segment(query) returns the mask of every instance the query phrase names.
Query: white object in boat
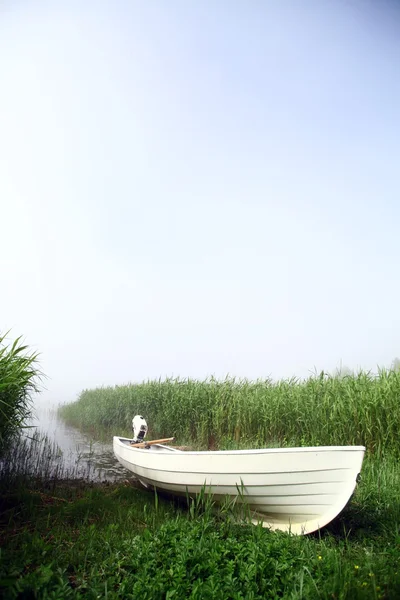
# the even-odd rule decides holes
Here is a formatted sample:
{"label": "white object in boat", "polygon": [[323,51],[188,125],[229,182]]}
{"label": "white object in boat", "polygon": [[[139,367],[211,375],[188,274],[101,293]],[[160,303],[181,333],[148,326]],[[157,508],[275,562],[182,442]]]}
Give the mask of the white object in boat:
{"label": "white object in boat", "polygon": [[147,423],[144,418],[144,417],[140,415],[136,415],[132,420],[133,437],[136,442],[142,442],[146,436],[148,429]]}
{"label": "white object in boat", "polygon": [[133,472],[143,485],[173,494],[195,496],[204,489],[217,501],[222,501],[226,496],[237,497],[239,501],[246,501],[252,513],[253,523],[262,520],[264,526],[276,530],[290,531],[295,534],[308,534],[321,528],[334,519],[346,505],[354,491],[363,461],[365,446],[331,446],[222,451],[183,451],[160,444],[138,447],[130,446],[134,440],[114,436],[113,445],[115,456],[124,467]]}

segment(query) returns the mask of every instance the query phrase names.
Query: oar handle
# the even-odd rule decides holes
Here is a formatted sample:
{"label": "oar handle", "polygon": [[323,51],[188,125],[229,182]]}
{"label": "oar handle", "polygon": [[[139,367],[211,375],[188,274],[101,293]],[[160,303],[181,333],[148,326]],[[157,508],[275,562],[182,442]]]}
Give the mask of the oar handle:
{"label": "oar handle", "polygon": [[172,437],[171,438],[167,438],[149,441],[134,443],[131,442],[131,446],[134,447],[145,447],[149,445],[159,444],[172,441],[176,438]]}

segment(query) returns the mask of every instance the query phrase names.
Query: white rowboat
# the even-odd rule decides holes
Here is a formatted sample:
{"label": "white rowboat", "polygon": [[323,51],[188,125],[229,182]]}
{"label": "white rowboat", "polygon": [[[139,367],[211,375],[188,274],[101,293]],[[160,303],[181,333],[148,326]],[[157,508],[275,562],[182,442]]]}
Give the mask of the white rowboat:
{"label": "white rowboat", "polygon": [[263,525],[274,530],[281,530],[298,534],[307,534],[317,530],[329,523],[344,509],[354,491],[363,461],[365,446],[337,446],[221,451],[183,451],[161,444],[156,444],[145,447],[135,447],[131,445],[133,440],[114,436],[113,441],[114,454],[120,463],[135,475],[143,485],[172,494],[195,496],[203,490],[211,494],[216,501],[221,501],[227,497],[238,497],[238,501],[245,501],[251,510],[254,523],[262,520]]}

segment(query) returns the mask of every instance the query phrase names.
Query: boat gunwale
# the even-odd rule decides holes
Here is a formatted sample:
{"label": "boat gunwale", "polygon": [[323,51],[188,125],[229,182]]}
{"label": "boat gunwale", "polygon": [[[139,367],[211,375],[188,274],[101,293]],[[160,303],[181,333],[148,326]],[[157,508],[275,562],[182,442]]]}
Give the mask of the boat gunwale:
{"label": "boat gunwale", "polygon": [[171,452],[181,454],[187,456],[211,456],[220,455],[224,456],[233,455],[252,455],[261,454],[288,453],[327,452],[337,452],[341,451],[354,452],[366,451],[366,446],[322,446],[273,448],[248,449],[236,450],[227,450],[181,451],[175,447],[159,444],[145,448],[140,448],[128,445],[126,442],[133,442],[133,439],[117,436],[113,436],[113,441],[118,440],[119,445],[134,452],[144,453],[161,454],[159,450],[151,450],[157,446],[165,449],[165,452],[161,452],[166,455]]}

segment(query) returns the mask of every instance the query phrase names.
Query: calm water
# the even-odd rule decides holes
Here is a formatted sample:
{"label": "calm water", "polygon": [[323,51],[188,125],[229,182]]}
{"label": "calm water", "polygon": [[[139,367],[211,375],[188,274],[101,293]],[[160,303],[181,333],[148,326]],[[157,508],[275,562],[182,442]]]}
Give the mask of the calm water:
{"label": "calm water", "polygon": [[75,428],[68,425],[58,417],[56,408],[51,408],[41,405],[35,405],[35,417],[30,424],[36,428],[27,430],[29,436],[34,431],[38,431],[40,435],[45,434],[51,442],[56,444],[62,457],[62,465],[72,477],[81,477],[96,481],[103,480],[114,481],[132,478],[132,474],[121,466],[114,456],[112,448],[112,438],[108,444],[91,438]]}

